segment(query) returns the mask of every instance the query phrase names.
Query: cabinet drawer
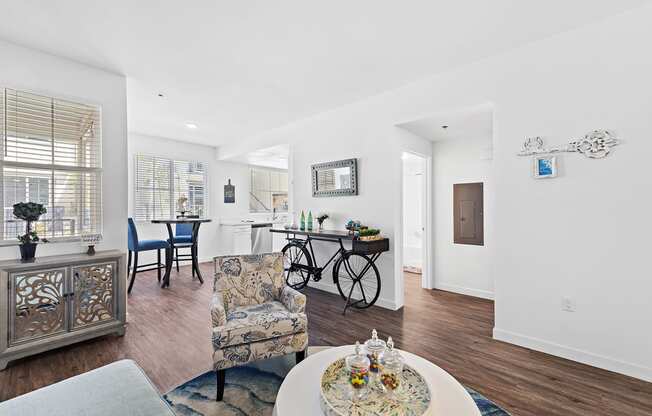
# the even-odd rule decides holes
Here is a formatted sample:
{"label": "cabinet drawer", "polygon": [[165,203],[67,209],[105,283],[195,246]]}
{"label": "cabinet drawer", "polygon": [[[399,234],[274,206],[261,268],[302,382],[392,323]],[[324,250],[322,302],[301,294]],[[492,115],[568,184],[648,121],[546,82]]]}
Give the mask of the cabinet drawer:
{"label": "cabinet drawer", "polygon": [[72,283],[70,313],[71,330],[82,328],[115,320],[117,307],[116,290],[117,262],[106,262],[72,267],[71,279]]}

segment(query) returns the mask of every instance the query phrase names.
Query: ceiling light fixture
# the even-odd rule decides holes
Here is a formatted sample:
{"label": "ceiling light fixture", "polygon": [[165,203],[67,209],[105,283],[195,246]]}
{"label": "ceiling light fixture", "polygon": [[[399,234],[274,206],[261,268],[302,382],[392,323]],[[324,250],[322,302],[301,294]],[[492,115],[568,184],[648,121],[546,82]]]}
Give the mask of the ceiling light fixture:
{"label": "ceiling light fixture", "polygon": [[159,93],[157,94],[159,98],[163,98],[164,96],[164,94],[163,93]]}
{"label": "ceiling light fixture", "polygon": [[443,125],[441,126],[443,129],[447,129],[449,126],[447,125]]}
{"label": "ceiling light fixture", "polygon": [[185,126],[189,129],[197,129],[197,125],[192,123],[186,123]]}

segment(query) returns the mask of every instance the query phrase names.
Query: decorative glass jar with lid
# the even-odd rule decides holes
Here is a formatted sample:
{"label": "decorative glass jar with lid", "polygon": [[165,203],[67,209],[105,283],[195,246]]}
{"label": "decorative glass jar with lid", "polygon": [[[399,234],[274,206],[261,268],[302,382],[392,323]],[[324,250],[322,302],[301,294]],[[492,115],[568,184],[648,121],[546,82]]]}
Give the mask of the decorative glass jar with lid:
{"label": "decorative glass jar with lid", "polygon": [[386,342],[378,338],[376,329],[373,329],[371,339],[368,339],[364,344],[367,356],[370,362],[370,370],[373,376],[378,376],[380,369],[380,365],[379,360],[380,356],[386,349]]}
{"label": "decorative glass jar with lid", "polygon": [[370,362],[368,358],[362,353],[360,343],[356,341],[355,353],[346,357],[345,363],[348,374],[348,381],[352,388],[352,396],[353,400],[363,398],[367,393],[369,381],[369,370]]}
{"label": "decorative glass jar with lid", "polygon": [[404,365],[404,360],[401,356],[398,351],[394,349],[394,344],[392,338],[389,336],[387,343],[387,349],[382,353],[380,358],[381,374],[381,382],[386,391],[390,393],[395,391],[399,387]]}

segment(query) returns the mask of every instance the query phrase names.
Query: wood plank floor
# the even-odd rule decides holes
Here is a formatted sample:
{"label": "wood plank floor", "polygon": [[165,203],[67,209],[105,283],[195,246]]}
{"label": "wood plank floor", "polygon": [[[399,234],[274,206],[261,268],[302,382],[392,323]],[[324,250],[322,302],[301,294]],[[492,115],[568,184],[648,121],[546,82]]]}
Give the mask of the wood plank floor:
{"label": "wood plank floor", "polygon": [[[567,416],[582,415],[652,415],[652,384],[493,340],[491,334],[493,323],[493,302],[441,291],[422,290],[417,275],[406,274],[406,307],[396,312],[374,307],[368,310],[348,313],[345,321],[341,315],[342,302],[338,296],[311,289],[307,289],[310,339],[310,345],[338,345],[366,339],[374,326],[384,338],[391,334],[399,347],[420,355],[442,367],[464,384],[477,390],[515,415],[536,416],[559,415]],[[125,337],[106,337],[16,361],[0,374],[0,400],[5,400],[123,358],[131,358],[138,362],[161,391],[166,391],[211,368],[210,319],[208,308],[212,285],[209,277],[203,287],[189,277],[190,267],[184,267],[179,275],[173,272],[171,289],[159,290],[154,273],[139,274],[129,301],[129,325]],[[211,276],[211,264],[201,265],[206,277]]]}

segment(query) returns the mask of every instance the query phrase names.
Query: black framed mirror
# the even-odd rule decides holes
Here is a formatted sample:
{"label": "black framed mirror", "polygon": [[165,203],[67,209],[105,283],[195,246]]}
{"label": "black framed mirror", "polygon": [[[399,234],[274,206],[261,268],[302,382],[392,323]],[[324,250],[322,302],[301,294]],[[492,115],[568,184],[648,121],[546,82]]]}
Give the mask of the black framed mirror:
{"label": "black framed mirror", "polygon": [[322,163],[313,165],[311,170],[312,176],[312,191],[313,197],[331,197],[357,195],[358,191],[357,159],[353,158],[331,162]]}

